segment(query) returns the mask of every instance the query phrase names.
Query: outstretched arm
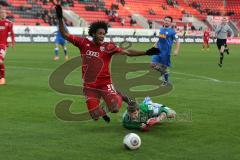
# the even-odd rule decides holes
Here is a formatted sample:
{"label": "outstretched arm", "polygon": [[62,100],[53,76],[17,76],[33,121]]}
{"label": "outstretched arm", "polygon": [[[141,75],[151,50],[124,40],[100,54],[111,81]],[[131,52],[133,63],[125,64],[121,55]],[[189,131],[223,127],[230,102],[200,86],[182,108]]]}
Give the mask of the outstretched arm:
{"label": "outstretched arm", "polygon": [[59,31],[55,31],[51,34],[54,34],[58,32]]}
{"label": "outstretched arm", "polygon": [[144,51],[130,50],[123,50],[121,53],[121,54],[129,56],[139,56],[146,55],[146,52]]}
{"label": "outstretched arm", "polygon": [[56,7],[55,7],[58,20],[59,24],[59,32],[60,30],[62,37],[63,35],[63,38],[68,40],[69,33],[67,32],[64,26],[63,16],[62,7],[60,5],[56,5]]}
{"label": "outstretched arm", "polygon": [[158,123],[164,119],[165,119],[167,118],[167,114],[164,112],[162,112],[158,117],[154,117],[149,119],[148,120],[146,124],[145,128],[152,126],[157,123]]}
{"label": "outstretched arm", "polygon": [[144,51],[130,50],[125,50],[121,51],[121,54],[129,56],[136,56],[151,55],[159,55],[160,54],[160,50],[157,48],[153,47],[147,50],[148,51]]}

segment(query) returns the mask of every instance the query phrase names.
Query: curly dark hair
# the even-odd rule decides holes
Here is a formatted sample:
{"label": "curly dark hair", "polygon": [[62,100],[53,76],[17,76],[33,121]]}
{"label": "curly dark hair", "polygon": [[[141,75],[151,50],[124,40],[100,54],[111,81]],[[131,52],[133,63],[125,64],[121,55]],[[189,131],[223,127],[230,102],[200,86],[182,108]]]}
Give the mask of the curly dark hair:
{"label": "curly dark hair", "polygon": [[171,20],[171,22],[173,22],[173,18],[171,16],[167,16],[163,19],[166,19],[167,18]]}
{"label": "curly dark hair", "polygon": [[89,34],[92,38],[93,36],[97,31],[99,29],[104,29],[107,34],[108,28],[108,23],[104,21],[95,21],[97,22],[93,22],[89,27],[88,35]]}

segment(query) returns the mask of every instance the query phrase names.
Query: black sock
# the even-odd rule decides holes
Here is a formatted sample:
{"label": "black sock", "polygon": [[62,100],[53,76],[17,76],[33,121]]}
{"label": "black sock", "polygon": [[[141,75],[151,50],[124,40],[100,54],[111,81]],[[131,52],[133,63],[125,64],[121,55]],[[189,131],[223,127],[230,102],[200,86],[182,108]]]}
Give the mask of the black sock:
{"label": "black sock", "polygon": [[110,117],[107,115],[105,115],[101,117],[104,119],[104,122],[105,120],[108,124],[111,120]]}
{"label": "black sock", "polygon": [[220,64],[224,63],[223,62],[224,57],[224,53],[220,53]]}

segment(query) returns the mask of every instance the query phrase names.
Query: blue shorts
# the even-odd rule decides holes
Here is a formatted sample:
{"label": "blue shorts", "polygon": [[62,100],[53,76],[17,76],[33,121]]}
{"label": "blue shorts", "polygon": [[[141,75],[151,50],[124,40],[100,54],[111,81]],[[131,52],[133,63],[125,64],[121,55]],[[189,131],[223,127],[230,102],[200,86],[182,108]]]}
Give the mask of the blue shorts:
{"label": "blue shorts", "polygon": [[152,63],[159,63],[165,65],[169,67],[171,66],[170,56],[172,55],[168,54],[162,54],[161,52],[161,55],[153,55],[152,58]]}
{"label": "blue shorts", "polygon": [[67,43],[65,39],[61,38],[56,38],[55,40],[55,44],[59,44],[63,46],[67,44],[65,43]]}

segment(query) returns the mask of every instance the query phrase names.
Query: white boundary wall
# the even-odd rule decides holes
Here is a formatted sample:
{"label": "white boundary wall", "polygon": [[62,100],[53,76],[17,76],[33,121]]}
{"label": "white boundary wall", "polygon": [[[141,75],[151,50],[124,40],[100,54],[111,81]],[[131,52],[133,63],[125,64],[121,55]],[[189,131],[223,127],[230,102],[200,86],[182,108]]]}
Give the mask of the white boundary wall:
{"label": "white boundary wall", "polygon": [[[156,42],[158,39],[159,32],[155,29],[133,29],[113,28],[109,28],[107,36],[104,41],[123,42],[144,42],[142,43]],[[55,32],[57,31],[57,27],[51,26],[14,26],[14,32],[16,35],[16,42],[54,42],[55,36]],[[202,38],[203,32],[201,31],[187,31],[185,35],[185,37],[183,37],[184,31],[180,31],[176,33],[178,34],[180,38],[180,42],[195,43],[201,43],[203,42]],[[68,27],[70,34],[78,35],[83,36],[87,36],[88,34],[88,28],[74,27]],[[230,43],[233,43],[240,44],[240,40],[239,38],[235,38],[227,41]],[[215,41],[215,37],[213,32],[211,37],[210,42],[211,43]]]}

